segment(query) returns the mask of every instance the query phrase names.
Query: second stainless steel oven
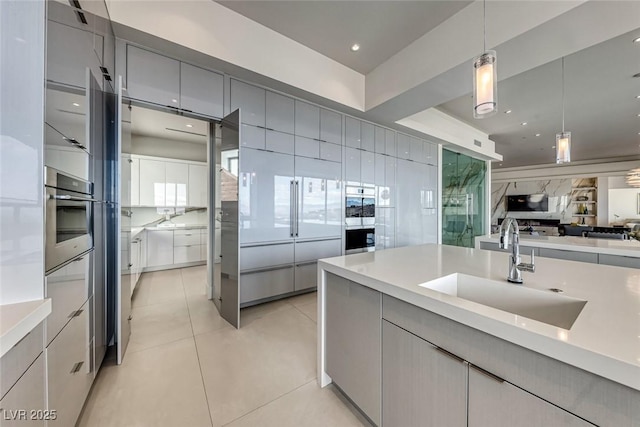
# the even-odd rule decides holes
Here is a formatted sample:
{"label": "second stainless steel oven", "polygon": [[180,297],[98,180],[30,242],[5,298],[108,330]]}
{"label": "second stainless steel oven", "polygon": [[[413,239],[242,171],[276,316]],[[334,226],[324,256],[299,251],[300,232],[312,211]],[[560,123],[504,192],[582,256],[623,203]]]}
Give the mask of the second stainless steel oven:
{"label": "second stainless steel oven", "polygon": [[54,168],[46,167],[45,172],[46,213],[45,222],[45,270],[48,272],[75,259],[80,255],[93,248],[93,205],[96,201],[93,197],[93,183],[68,175]]}

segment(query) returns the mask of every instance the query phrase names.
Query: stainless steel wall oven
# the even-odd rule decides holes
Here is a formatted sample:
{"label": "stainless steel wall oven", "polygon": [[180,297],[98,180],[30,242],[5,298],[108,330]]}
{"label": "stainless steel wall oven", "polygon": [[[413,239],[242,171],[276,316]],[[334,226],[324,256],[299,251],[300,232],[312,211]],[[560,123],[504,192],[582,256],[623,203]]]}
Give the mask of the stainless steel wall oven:
{"label": "stainless steel wall oven", "polygon": [[93,205],[96,201],[93,197],[93,183],[68,175],[54,168],[45,167],[45,191],[46,205],[45,228],[45,269],[47,273],[60,266],[64,265],[93,248]]}

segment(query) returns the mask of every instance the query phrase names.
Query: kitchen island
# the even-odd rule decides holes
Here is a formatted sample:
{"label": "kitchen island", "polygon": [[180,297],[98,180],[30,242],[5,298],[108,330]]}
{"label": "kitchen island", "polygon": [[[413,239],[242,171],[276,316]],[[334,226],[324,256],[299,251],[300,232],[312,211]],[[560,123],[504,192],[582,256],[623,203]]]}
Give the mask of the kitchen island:
{"label": "kitchen island", "polygon": [[[530,255],[533,250],[537,256],[610,265],[633,268],[640,268],[640,240],[625,240],[567,236],[537,236],[520,233],[520,239],[521,255]],[[498,250],[499,234],[479,236],[475,238],[475,247],[479,249]]]}
{"label": "kitchen island", "polygon": [[333,380],[376,425],[475,425],[482,426],[585,425],[638,426],[640,417],[640,272],[632,269],[539,258],[536,263],[536,273],[524,273],[524,285],[513,285],[506,281],[509,255],[505,253],[438,245],[422,245],[327,259],[319,261],[318,381],[323,387]]}

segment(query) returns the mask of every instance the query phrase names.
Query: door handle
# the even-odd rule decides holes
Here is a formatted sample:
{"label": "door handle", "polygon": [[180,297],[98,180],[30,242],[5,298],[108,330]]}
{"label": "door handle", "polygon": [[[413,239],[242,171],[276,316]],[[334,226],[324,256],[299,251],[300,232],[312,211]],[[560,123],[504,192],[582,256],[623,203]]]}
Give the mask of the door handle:
{"label": "door handle", "polygon": [[295,195],[294,188],[294,182],[292,179],[290,182],[290,237],[294,237],[294,222],[295,214],[294,216],[295,204],[295,197],[298,197]]}
{"label": "door handle", "polygon": [[299,211],[298,206],[299,208],[299,197],[298,193],[299,185],[299,181],[295,180],[295,199],[296,203],[295,212],[295,237],[298,237],[299,231],[299,220],[298,215]]}
{"label": "door handle", "polygon": [[84,361],[79,362],[75,363],[71,371],[70,370],[70,374],[74,374],[80,371],[81,368],[84,363]]}

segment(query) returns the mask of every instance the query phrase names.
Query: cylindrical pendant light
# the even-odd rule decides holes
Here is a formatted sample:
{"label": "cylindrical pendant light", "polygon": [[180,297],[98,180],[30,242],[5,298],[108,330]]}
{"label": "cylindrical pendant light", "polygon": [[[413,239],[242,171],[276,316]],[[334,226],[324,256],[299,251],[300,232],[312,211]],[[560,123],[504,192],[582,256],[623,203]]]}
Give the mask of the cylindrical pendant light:
{"label": "cylindrical pendant light", "polygon": [[570,158],[571,142],[571,132],[565,131],[565,99],[564,70],[564,56],[562,59],[562,132],[556,134],[556,163],[559,164],[568,163],[572,160]]}
{"label": "cylindrical pendant light", "polygon": [[636,168],[629,171],[626,178],[626,181],[629,186],[636,187],[640,187],[640,168]]}
{"label": "cylindrical pendant light", "polygon": [[486,51],[486,0],[483,3],[483,53],[473,59],[473,92],[474,106],[473,110],[474,118],[479,119],[494,115],[497,111],[497,71],[496,52],[492,50]]}

